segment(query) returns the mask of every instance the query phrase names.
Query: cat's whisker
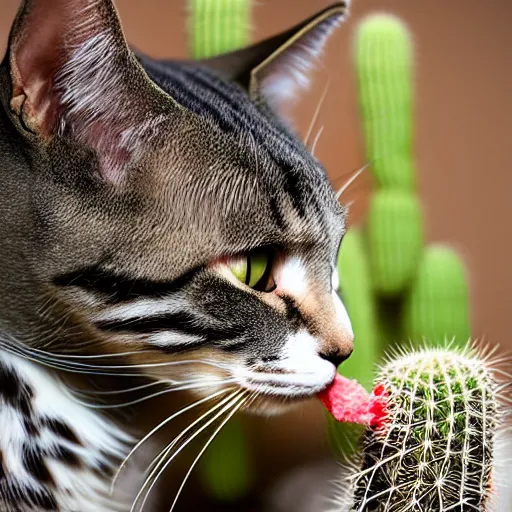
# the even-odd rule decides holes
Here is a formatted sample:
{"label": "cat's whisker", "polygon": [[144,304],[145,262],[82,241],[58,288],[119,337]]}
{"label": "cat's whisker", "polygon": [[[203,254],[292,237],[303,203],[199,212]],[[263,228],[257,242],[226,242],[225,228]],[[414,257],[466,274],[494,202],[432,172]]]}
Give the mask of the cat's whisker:
{"label": "cat's whisker", "polygon": [[242,397],[241,401],[234,405],[232,411],[228,413],[226,417],[222,420],[220,424],[206,442],[190,466],[177,492],[169,512],[173,512],[179,498],[192,472],[200,459],[216,437],[234,415],[249,401],[249,397]]}
{"label": "cat's whisker", "polygon": [[330,79],[328,79],[321,96],[316,107],[315,111],[309,126],[308,130],[304,139],[304,145],[308,146],[310,136],[314,127],[315,126],[325,99],[330,85]]}
{"label": "cat's whisker", "polygon": [[[96,365],[82,365],[79,363],[54,361],[40,354],[33,355],[25,350],[20,349],[20,347],[15,348],[8,344],[2,344],[0,341],[0,346],[8,352],[24,359],[30,361],[40,364],[46,367],[76,374],[115,377],[145,378],[145,375],[135,372],[127,372],[113,371],[121,368],[137,370],[135,369],[148,368],[147,364],[124,365],[123,367]],[[199,360],[189,360],[185,361],[176,361],[164,363],[154,363],[158,366],[176,366],[180,364],[205,364],[223,370],[227,370],[227,367],[217,365],[216,363]],[[104,367],[112,371],[103,371]]]}
{"label": "cat's whisker", "polygon": [[162,380],[157,380],[137,386],[122,389],[106,390],[89,390],[85,391],[81,389],[70,387],[68,388],[75,397],[79,396],[83,397],[94,396],[105,396],[122,394],[129,393],[142,390],[147,389],[161,385],[174,385],[179,383],[171,379],[160,379]]}
{"label": "cat's whisker", "polygon": [[[115,372],[105,373],[104,370],[122,370],[178,366],[184,364],[202,364],[223,370],[227,370],[228,366],[213,360],[196,359],[176,361],[171,361],[152,363],[139,363],[119,365],[107,365],[83,363],[73,360],[74,356],[65,357],[55,356],[54,354],[36,349],[30,349],[17,343],[15,348],[11,345],[0,341],[0,346],[11,352],[36,362],[47,363],[54,363],[52,367],[71,371],[81,368],[85,370],[101,370],[103,375],[111,375],[119,376],[123,374]],[[104,355],[95,355],[93,356],[81,356],[76,358],[102,358]],[[107,354],[103,357],[113,357],[113,354]],[[125,374],[127,376],[138,376],[138,374]],[[90,373],[99,374],[96,372],[92,372],[84,371],[81,373]],[[140,352],[133,352],[133,354],[140,354]]]}
{"label": "cat's whisker", "polygon": [[353,174],[336,193],[336,198],[339,199],[342,195],[355,181],[369,166],[371,164],[367,163]]}
{"label": "cat's whisker", "polygon": [[114,476],[111,484],[110,493],[112,494],[118,479],[124,467],[125,467],[129,460],[138,449],[159,430],[176,418],[192,409],[229,391],[232,391],[233,388],[226,388],[213,393],[182,408],[162,421],[140,440],[136,444],[122,461]]}
{"label": "cat's whisker", "polygon": [[100,409],[104,410],[121,408],[135,405],[172,392],[196,390],[197,389],[202,389],[216,385],[232,384],[236,383],[236,379],[228,379],[226,380],[216,380],[204,381],[200,383],[184,385],[174,387],[170,387],[130,401],[112,404],[92,404],[78,399],[71,394],[69,394],[76,403],[91,409]]}
{"label": "cat's whisker", "polygon": [[[244,396],[247,392],[246,390],[240,390],[227,398],[228,403],[216,414],[202,426],[197,430],[183,443],[179,447],[170,457],[165,460],[167,456],[171,453],[174,447],[182,436],[183,432],[165,449],[158,463],[148,477],[141,491],[142,491],[148,482],[151,482],[142,502],[140,509],[142,511],[154,485],[158,482],[161,476],[168,467],[184,448],[186,447],[215,421],[233,408],[232,415],[238,410],[236,406],[243,402]],[[134,505],[138,502],[140,496],[134,500]],[[226,400],[222,401],[224,405]],[[135,509],[132,508],[131,512]]]}
{"label": "cat's whisker", "polygon": [[[146,478],[144,483],[134,499],[130,512],[134,512],[135,508],[144,494],[143,502],[139,510],[143,509],[149,495],[159,477],[172,461],[185,447],[214,421],[232,407],[233,403],[242,395],[244,390],[234,391],[234,392],[220,401],[219,403],[212,407],[191,424],[160,452],[159,456],[155,458],[148,469],[149,474]],[[176,452],[166,461],[166,458],[176,445],[184,436],[187,432],[191,431],[194,427],[214,412],[221,407],[220,412],[216,413],[213,418],[208,421],[180,446]]]}
{"label": "cat's whisker", "polygon": [[317,135],[316,135],[314,140],[310,151],[313,156],[315,155],[315,151],[316,147],[324,128],[324,125],[322,125],[318,131]]}
{"label": "cat's whisker", "polygon": [[110,390],[106,391],[102,390],[89,390],[86,392],[76,388],[70,388],[71,391],[76,395],[80,394],[84,396],[91,395],[98,396],[111,395],[115,395],[133,392],[157,386],[161,384],[170,385],[181,385],[204,382],[204,379],[195,379],[187,381],[183,381],[171,379],[160,379],[141,385],[129,388]]}
{"label": "cat's whisker", "polygon": [[[170,443],[163,449],[160,453],[150,464],[146,471],[147,473],[151,473],[155,467],[160,465],[160,463],[165,457],[172,449],[182,439],[207,417],[211,414],[216,410],[223,406],[228,401],[232,399],[235,395],[237,391],[233,391],[233,393],[228,397],[226,397],[218,403],[212,407],[201,416],[195,420],[189,425]],[[229,388],[232,390],[236,390],[236,388]]]}

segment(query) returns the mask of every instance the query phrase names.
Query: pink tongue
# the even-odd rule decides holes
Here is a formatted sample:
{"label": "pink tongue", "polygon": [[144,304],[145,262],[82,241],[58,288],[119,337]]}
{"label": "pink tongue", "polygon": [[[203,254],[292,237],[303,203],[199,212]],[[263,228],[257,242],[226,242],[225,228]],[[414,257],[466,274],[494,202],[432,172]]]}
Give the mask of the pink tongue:
{"label": "pink tongue", "polygon": [[330,386],[318,394],[318,397],[326,408],[333,416],[336,420],[342,422],[355,423],[379,427],[384,425],[387,415],[387,406],[386,393],[384,387],[379,384],[370,395],[357,381],[348,379],[338,374]]}

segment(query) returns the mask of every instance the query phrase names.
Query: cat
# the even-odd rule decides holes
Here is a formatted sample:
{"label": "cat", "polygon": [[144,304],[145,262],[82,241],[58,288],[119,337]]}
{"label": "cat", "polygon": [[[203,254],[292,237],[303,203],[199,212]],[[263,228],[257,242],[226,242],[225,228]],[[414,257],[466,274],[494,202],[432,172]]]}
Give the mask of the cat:
{"label": "cat", "polygon": [[[174,389],[192,389],[199,403],[215,403],[217,418],[225,423],[238,409],[273,414],[313,396],[332,382],[338,365],[351,354],[353,343],[349,318],[337,294],[336,257],[346,228],[347,210],[339,202],[322,167],[279,112],[308,84],[313,67],[328,38],[347,12],[347,2],[338,2],[290,30],[242,50],[200,62],[158,61],[128,48],[113,0],[25,0],[18,11],[0,71],[0,237],[0,511],[58,510],[83,512],[124,510],[132,504],[110,494],[111,478],[137,441],[115,410],[92,407],[77,398],[76,390],[97,390],[101,379],[113,390],[131,386],[142,390],[162,381]],[[100,394],[103,405],[120,398],[113,391]]]}

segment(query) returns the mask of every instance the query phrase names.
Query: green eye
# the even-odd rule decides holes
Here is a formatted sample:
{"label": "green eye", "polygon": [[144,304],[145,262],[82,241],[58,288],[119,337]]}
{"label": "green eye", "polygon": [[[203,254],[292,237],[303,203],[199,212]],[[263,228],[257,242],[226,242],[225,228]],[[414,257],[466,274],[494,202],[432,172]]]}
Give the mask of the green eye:
{"label": "green eye", "polygon": [[273,253],[268,250],[258,249],[246,255],[231,260],[228,265],[232,273],[239,281],[256,290],[261,291],[269,292],[274,290],[276,286],[271,274],[274,258]]}

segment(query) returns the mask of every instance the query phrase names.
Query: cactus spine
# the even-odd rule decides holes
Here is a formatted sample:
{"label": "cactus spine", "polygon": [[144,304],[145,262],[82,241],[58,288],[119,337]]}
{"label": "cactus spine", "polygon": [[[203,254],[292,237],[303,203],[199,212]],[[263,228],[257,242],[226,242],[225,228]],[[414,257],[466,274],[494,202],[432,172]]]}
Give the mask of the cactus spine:
{"label": "cactus spine", "polygon": [[361,471],[355,477],[353,511],[362,512],[370,511],[381,512],[471,510],[485,511],[490,498],[493,448],[500,417],[497,386],[485,361],[470,349],[457,350],[449,349],[418,349],[390,360],[379,372],[376,382],[384,387],[389,394],[389,420],[385,428],[380,430],[368,429],[364,437]]}

